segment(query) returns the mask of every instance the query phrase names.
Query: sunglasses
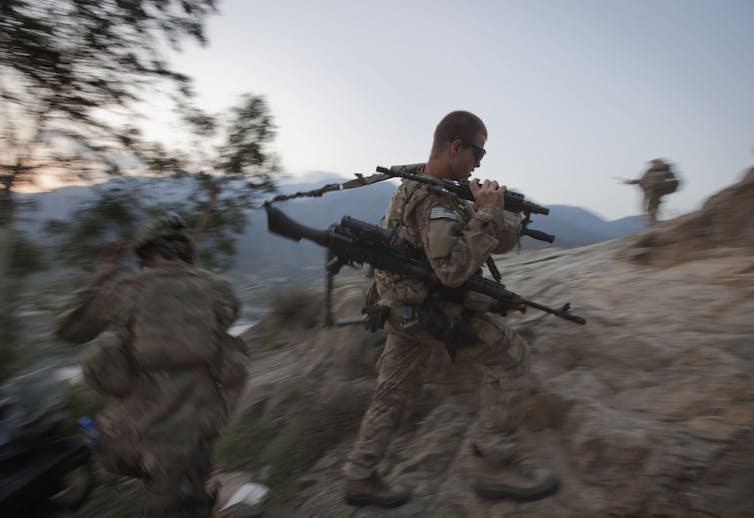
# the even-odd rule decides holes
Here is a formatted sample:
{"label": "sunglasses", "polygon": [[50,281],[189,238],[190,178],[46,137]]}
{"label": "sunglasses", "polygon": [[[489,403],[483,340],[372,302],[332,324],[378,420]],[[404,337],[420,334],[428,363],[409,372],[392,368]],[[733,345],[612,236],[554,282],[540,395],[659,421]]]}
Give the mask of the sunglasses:
{"label": "sunglasses", "polygon": [[486,150],[484,148],[469,142],[461,141],[463,145],[473,148],[474,157],[477,162],[481,161],[486,154]]}

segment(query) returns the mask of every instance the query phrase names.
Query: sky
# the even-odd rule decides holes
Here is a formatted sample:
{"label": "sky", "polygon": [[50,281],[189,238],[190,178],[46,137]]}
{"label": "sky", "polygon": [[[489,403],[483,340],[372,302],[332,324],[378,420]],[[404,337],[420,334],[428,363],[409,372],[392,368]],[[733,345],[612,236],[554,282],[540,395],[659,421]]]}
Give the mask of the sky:
{"label": "sky", "polygon": [[275,148],[288,175],[312,179],[319,170],[349,177],[356,173],[371,174],[375,167],[426,161],[436,123],[447,113],[461,108],[478,114],[488,127],[487,155],[474,176],[494,179],[540,203],[580,205],[609,220],[639,213],[640,190],[620,184],[611,177],[638,177],[651,159],[661,157],[672,162],[683,181],[682,190],[665,198],[664,214],[668,217],[694,210],[709,196],[736,181],[754,162],[754,3],[750,0],[567,0],[477,1],[413,0],[369,2],[360,0],[220,0],[220,13],[208,21],[209,46],[188,45],[171,59],[177,69],[194,77],[200,105],[216,113],[230,107],[246,92],[266,96],[278,128]]}

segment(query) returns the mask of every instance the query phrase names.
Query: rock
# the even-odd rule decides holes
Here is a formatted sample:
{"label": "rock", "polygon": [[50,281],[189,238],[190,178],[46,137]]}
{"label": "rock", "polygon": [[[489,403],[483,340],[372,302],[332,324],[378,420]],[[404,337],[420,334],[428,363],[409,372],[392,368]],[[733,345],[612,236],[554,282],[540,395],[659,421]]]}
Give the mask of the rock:
{"label": "rock", "polygon": [[230,472],[216,474],[209,484],[210,488],[214,484],[219,483],[218,499],[215,505],[214,516],[218,518],[251,518],[262,516],[264,505],[269,496],[269,489],[264,485],[252,482],[250,474],[243,472]]}

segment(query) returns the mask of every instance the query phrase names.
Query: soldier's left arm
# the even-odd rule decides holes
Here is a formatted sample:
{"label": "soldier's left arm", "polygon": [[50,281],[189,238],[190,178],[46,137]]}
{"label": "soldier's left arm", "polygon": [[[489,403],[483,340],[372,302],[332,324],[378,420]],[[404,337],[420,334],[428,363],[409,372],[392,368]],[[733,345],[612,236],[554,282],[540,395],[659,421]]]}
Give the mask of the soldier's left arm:
{"label": "soldier's left arm", "polygon": [[415,212],[417,227],[429,262],[442,283],[450,287],[459,286],[479,270],[491,252],[497,248],[498,242],[494,236],[502,221],[502,210],[495,207],[489,211],[483,210],[471,216],[467,223],[459,212],[461,210],[451,204],[435,203],[430,199],[428,203]]}

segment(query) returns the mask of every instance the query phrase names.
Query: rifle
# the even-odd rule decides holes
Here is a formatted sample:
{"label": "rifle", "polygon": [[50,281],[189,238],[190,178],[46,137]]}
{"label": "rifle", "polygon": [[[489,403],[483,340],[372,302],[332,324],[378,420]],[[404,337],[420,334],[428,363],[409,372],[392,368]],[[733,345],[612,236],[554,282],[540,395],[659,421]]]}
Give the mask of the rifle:
{"label": "rifle", "polygon": [[306,239],[327,249],[331,258],[326,265],[329,280],[345,265],[358,266],[366,263],[377,269],[414,277],[423,281],[433,290],[449,300],[454,300],[465,291],[472,291],[492,297],[497,302],[495,310],[503,315],[510,310],[525,312],[528,306],[579,324],[585,324],[585,318],[571,314],[569,302],[557,309],[528,300],[506,289],[504,284],[487,279],[478,273],[457,288],[449,288],[443,284],[429,265],[422,251],[409,245],[393,243],[394,232],[348,216],[343,217],[340,224],[334,224],[324,230],[311,228],[294,221],[267,201],[264,205],[267,214],[269,231],[295,241]]}
{"label": "rifle", "polygon": [[623,184],[631,185],[635,185],[639,184],[641,180],[639,179],[629,179],[621,177],[610,177],[613,179],[618,181]]}
{"label": "rifle", "polygon": [[[521,223],[521,234],[549,243],[553,243],[555,236],[542,231],[527,228],[531,221],[531,214],[549,215],[549,209],[527,200],[523,194],[506,190],[504,194],[504,210],[525,215]],[[418,175],[410,172],[404,167],[391,168],[377,167],[377,172],[393,177],[400,177],[429,185],[440,191],[451,192],[460,198],[470,201],[475,201],[470,189],[468,181],[454,181],[446,180],[427,175]]]}

